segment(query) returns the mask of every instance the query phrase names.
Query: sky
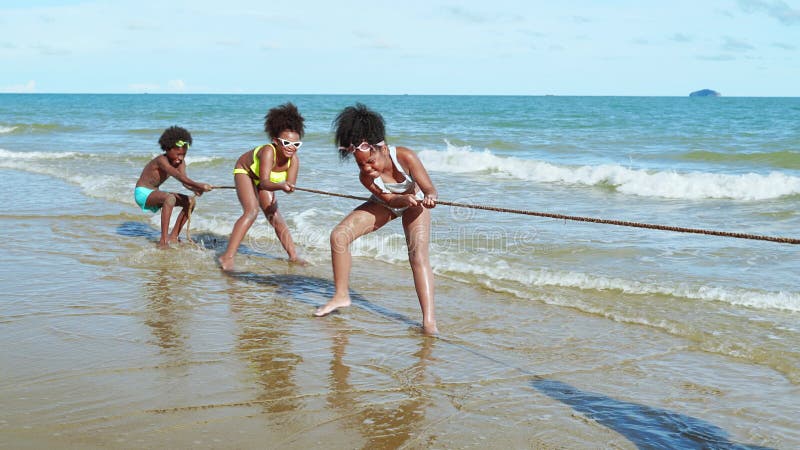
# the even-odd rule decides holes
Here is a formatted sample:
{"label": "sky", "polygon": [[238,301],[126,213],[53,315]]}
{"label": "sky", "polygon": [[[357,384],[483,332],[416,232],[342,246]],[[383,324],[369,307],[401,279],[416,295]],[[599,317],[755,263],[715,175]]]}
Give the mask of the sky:
{"label": "sky", "polygon": [[727,96],[800,96],[800,0],[547,0],[392,0],[290,0],[162,1],[145,0],[0,0],[0,92],[67,93],[234,93],[263,94],[585,95],[682,96],[707,87]]}

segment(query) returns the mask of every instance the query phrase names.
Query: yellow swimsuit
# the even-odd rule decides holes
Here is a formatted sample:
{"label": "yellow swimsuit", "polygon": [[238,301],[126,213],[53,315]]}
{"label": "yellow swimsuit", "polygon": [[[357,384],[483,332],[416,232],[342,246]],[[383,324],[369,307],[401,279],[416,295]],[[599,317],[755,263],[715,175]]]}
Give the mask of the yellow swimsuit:
{"label": "yellow swimsuit", "polygon": [[[273,149],[273,157],[274,155],[273,166],[277,161],[277,150],[273,144],[266,144],[256,147],[253,151],[253,163],[249,166],[250,171],[240,167],[234,168],[233,173],[234,175],[240,173],[249,175],[254,181],[257,187],[260,183],[259,175],[260,171],[260,159],[258,155],[259,151],[267,145],[271,146]],[[291,165],[291,159],[289,159],[287,165],[287,170],[281,171],[280,172],[270,171],[269,181],[273,183],[278,183],[285,182],[287,178],[288,169]]]}

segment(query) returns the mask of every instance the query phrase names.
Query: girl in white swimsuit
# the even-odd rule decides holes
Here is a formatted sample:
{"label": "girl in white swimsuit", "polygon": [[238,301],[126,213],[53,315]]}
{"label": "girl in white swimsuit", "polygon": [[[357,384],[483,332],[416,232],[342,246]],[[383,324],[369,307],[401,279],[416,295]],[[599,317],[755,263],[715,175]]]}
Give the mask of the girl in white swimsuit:
{"label": "girl in white swimsuit", "polygon": [[401,217],[416,291],[422,312],[422,330],[427,334],[438,333],[434,312],[434,280],[429,258],[431,210],[436,204],[437,192],[420,160],[412,150],[404,147],[390,147],[384,143],[385,128],[382,116],[361,104],[357,104],[343,110],[335,120],[336,140],[341,159],[354,158],[360,170],[359,177],[362,184],[372,195],[370,199],[356,208],[333,229],[330,237],[335,289],[332,299],[315,311],[315,316],[324,316],[339,308],[350,306],[349,279],[352,261],[349,245],[359,237],[377,230],[395,218]]}

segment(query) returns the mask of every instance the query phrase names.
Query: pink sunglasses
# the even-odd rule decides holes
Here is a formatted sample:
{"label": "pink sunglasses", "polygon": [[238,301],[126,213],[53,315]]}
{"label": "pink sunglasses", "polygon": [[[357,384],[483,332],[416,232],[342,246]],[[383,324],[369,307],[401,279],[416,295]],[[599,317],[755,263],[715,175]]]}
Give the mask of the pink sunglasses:
{"label": "pink sunglasses", "polygon": [[351,153],[353,153],[357,150],[358,151],[366,152],[379,147],[383,147],[385,145],[385,141],[381,141],[373,145],[364,140],[360,145],[356,146],[353,144],[347,147],[339,147],[340,150],[347,150]]}

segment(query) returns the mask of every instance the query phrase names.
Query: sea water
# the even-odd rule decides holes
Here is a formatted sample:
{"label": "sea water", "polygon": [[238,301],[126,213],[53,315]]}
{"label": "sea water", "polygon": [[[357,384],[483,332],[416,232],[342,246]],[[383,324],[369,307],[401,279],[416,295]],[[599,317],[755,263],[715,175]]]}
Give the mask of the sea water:
{"label": "sea water", "polygon": [[[245,417],[282,417],[280,411],[297,412],[273,433],[289,436],[286,445],[308,445],[299,417],[331,409],[348,418],[359,387],[338,385],[342,371],[353,371],[364,389],[385,393],[395,389],[410,402],[380,414],[381,396],[369,397],[356,422],[326,430],[347,447],[394,436],[382,445],[451,447],[529,443],[589,447],[598,439],[610,445],[682,445],[661,421],[648,425],[653,434],[641,439],[619,416],[612,425],[600,419],[610,401],[624,414],[663,417],[677,413],[689,430],[697,416],[712,424],[690,442],[730,441],[789,448],[799,445],[797,405],[800,401],[800,260],[797,245],[571,221],[439,205],[433,212],[431,260],[437,279],[437,313],[443,340],[433,345],[402,327],[419,321],[401,226],[394,222],[354,243],[353,289],[365,298],[361,308],[319,321],[305,315],[330,296],[329,232],[359,201],[305,192],[278,193],[280,209],[309,268],[290,268],[272,229],[262,217],[250,231],[236,260],[241,272],[233,278],[221,274],[214,263],[242,209],[232,189],[204,193],[191,220],[191,235],[201,245],[162,252],[155,249],[159,216],[143,213],[133,202],[133,187],[144,165],[161,152],[156,141],[166,127],[177,124],[191,131],[194,141],[186,157],[190,178],[215,185],[232,185],[232,168],[239,155],[266,141],[263,120],[268,108],[291,100],[307,120],[297,186],[366,197],[353,160],[339,161],[330,126],[341,108],[361,101],[384,115],[389,145],[403,145],[417,152],[443,200],[490,207],[776,237],[800,238],[800,98],[761,98],[238,95],[132,95],[0,94],[0,180],[4,232],[0,359],[9,381],[1,382],[0,398],[35,417],[31,434],[22,416],[6,411],[0,426],[21,442],[36,442],[36,426],[82,433],[107,414],[108,395],[93,394],[81,407],[51,408],[19,400],[25,387],[42,381],[64,396],[73,362],[58,356],[81,349],[101,350],[100,340],[121,339],[133,354],[128,362],[109,349],[105,360],[86,356],[90,377],[117,371],[102,382],[133,397],[128,411],[181,415],[180,405],[222,404],[249,410]],[[162,404],[124,389],[128,371],[162,367],[203,367],[195,375],[207,383],[226,383],[224,373],[239,378],[228,387]],[[496,431],[490,425],[455,426],[459,439],[435,424],[449,423],[457,397],[472,419],[537,424],[535,432],[517,429],[505,441],[481,442]],[[331,384],[316,384],[307,365],[320,357],[332,371]],[[574,430],[574,418],[566,409],[588,418],[575,441],[542,430]],[[149,426],[127,415],[113,430],[140,434]],[[179,389],[160,375],[132,383],[161,390]],[[302,397],[329,390],[328,405],[309,406]],[[546,396],[556,409],[530,406],[534,395]],[[358,426],[365,441],[350,441],[343,429]],[[417,378],[430,389],[424,396],[410,388]],[[188,443],[163,432],[156,442]],[[386,380],[368,372],[376,367],[393,374]],[[436,419],[405,420],[425,410]],[[161,188],[187,192],[172,179]],[[343,329],[316,329],[344,319]],[[509,397],[492,400],[497,387]],[[448,362],[431,369],[430,358]],[[576,404],[574,389],[585,394]],[[80,420],[63,419],[79,411]]]}

